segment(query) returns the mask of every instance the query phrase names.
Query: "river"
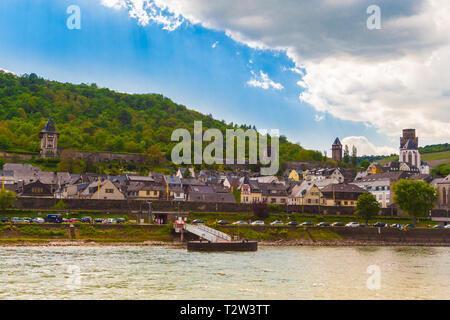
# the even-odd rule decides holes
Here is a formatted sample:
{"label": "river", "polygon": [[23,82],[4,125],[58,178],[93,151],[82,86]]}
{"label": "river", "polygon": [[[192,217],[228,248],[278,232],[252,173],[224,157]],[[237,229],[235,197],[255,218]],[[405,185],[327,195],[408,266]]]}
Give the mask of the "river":
{"label": "river", "polygon": [[450,248],[438,247],[261,247],[258,252],[244,253],[192,253],[180,248],[160,247],[0,247],[0,299],[234,299],[450,299]]}

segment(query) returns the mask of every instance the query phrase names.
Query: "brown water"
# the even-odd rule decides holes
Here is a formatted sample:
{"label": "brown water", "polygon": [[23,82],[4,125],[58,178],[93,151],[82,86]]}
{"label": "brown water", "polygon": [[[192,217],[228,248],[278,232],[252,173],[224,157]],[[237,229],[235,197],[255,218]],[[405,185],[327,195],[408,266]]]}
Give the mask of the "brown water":
{"label": "brown water", "polygon": [[[163,247],[0,247],[0,299],[296,299],[450,299],[450,248],[395,247],[265,247],[251,253],[191,253],[183,249]],[[379,287],[368,288],[367,281],[371,274],[366,272],[369,265],[380,270]]]}

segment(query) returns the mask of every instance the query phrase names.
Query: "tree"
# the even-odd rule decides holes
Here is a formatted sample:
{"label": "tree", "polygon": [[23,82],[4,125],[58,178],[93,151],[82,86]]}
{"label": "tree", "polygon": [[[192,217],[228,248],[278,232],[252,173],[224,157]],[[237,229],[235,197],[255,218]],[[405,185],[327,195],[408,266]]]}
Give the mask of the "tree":
{"label": "tree", "polygon": [[361,194],[358,198],[356,209],[356,213],[365,220],[366,223],[368,223],[370,219],[376,216],[377,216],[380,211],[381,208],[379,203],[374,195],[370,193],[363,193],[365,194]]}
{"label": "tree", "polygon": [[86,171],[86,164],[81,160],[80,159],[76,159],[76,152],[72,149],[64,149],[61,155],[61,160],[59,163],[57,167],[57,171],[63,172],[67,172],[76,174],[80,174]]}
{"label": "tree", "polygon": [[253,203],[252,206],[252,210],[254,215],[260,219],[264,219],[269,217],[270,215],[269,210],[268,212],[268,207],[266,203]]}
{"label": "tree", "polygon": [[3,213],[9,208],[12,207],[16,198],[16,194],[15,192],[3,189],[1,190],[0,191],[0,209],[1,209]]}
{"label": "tree", "polygon": [[347,164],[350,162],[350,158],[348,145],[345,145],[344,151],[343,162]]}
{"label": "tree", "polygon": [[365,159],[366,160],[362,160],[360,164],[361,168],[365,169],[363,170],[367,170],[367,169],[370,165],[370,161]]}
{"label": "tree", "polygon": [[162,164],[164,161],[164,153],[163,153],[158,145],[152,145],[146,150],[145,155],[146,159],[150,164],[157,165]]}
{"label": "tree", "polygon": [[357,165],[357,149],[354,145],[352,148],[352,156],[351,160],[353,167],[356,167]]}
{"label": "tree", "polygon": [[414,180],[406,180],[402,179],[391,187],[394,194],[393,200],[399,207],[402,210],[412,218],[412,223],[415,224],[417,218],[426,216],[430,210],[434,209],[434,204],[438,199],[439,194],[438,190],[424,181]]}

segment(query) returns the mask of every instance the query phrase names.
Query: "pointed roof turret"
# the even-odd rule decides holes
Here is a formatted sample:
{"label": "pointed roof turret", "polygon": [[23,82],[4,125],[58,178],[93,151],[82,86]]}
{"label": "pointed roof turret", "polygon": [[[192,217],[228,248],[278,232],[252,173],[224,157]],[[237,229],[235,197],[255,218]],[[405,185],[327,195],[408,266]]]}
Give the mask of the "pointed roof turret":
{"label": "pointed roof turret", "polygon": [[338,145],[342,146],[342,145],[338,137],[337,137],[334,142],[333,145]]}
{"label": "pointed roof turret", "polygon": [[43,132],[55,133],[57,132],[53,121],[50,117],[47,122],[42,131]]}

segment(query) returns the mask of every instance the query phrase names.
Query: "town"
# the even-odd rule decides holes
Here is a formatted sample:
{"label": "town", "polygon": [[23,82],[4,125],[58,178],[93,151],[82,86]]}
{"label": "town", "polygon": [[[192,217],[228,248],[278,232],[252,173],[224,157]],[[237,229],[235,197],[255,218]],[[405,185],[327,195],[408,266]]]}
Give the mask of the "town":
{"label": "town", "polygon": [[[191,208],[200,208],[202,203],[227,205],[232,212],[250,210],[251,205],[261,203],[277,207],[282,211],[291,212],[333,214],[353,214],[360,195],[367,193],[374,195],[381,208],[380,215],[394,216],[403,214],[393,200],[392,185],[404,179],[424,181],[439,190],[439,197],[435,205],[436,220],[445,224],[449,222],[448,213],[450,206],[450,176],[439,178],[431,175],[429,165],[422,161],[418,148],[419,142],[414,129],[405,129],[400,139],[399,161],[393,161],[383,165],[373,162],[367,168],[353,169],[341,167],[316,167],[303,163],[290,163],[291,167],[284,169],[281,175],[263,176],[245,169],[232,171],[201,170],[196,173],[193,167],[180,167],[171,176],[152,171],[145,177],[137,174],[111,175],[91,173],[73,174],[66,172],[48,172],[29,164],[19,163],[5,163],[1,172],[2,182],[2,189],[15,192],[18,199],[52,199],[56,201],[79,200],[107,200],[137,201],[173,203],[188,203],[199,204]],[[59,134],[53,121],[49,119],[39,136],[41,140],[41,157],[46,159],[57,157],[60,152],[58,145]],[[337,137],[332,146],[332,160],[339,164],[343,159],[343,146]],[[32,201],[27,201],[28,209],[43,209],[33,205]],[[103,208],[96,201],[94,207]]]}

